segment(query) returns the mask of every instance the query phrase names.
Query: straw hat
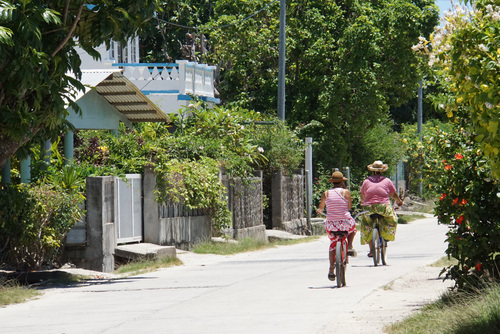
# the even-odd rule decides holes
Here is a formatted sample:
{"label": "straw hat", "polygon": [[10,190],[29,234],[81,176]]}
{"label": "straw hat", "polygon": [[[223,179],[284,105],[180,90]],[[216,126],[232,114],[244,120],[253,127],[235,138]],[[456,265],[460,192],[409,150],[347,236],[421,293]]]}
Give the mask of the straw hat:
{"label": "straw hat", "polygon": [[388,169],[388,165],[379,160],[375,161],[372,164],[367,166],[368,170],[376,172],[384,172]]}
{"label": "straw hat", "polygon": [[327,180],[334,184],[336,183],[340,183],[346,181],[347,181],[347,177],[346,179],[341,172],[337,171],[333,173],[330,179]]}

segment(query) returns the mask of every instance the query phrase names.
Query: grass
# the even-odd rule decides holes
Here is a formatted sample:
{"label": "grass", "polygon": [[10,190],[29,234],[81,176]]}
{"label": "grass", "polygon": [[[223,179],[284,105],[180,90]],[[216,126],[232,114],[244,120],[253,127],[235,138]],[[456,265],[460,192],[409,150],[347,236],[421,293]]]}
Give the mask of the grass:
{"label": "grass", "polygon": [[447,267],[452,265],[456,265],[458,262],[459,261],[454,258],[448,258],[447,256],[443,257],[429,266],[433,267]]}
{"label": "grass", "polygon": [[160,268],[165,268],[180,265],[182,265],[182,261],[175,257],[164,257],[166,258],[154,259],[149,259],[133,261],[118,265],[117,269],[114,272],[117,274],[126,274],[131,276],[147,272],[151,272],[156,270]]}
{"label": "grass", "polygon": [[426,216],[422,214],[411,214],[409,215],[404,215],[398,216],[398,224],[406,224],[410,222],[415,220],[422,219],[426,218]]}
{"label": "grass", "polygon": [[40,295],[40,292],[25,286],[20,285],[17,281],[2,281],[0,278],[0,307],[11,304],[21,303]]}
{"label": "grass", "polygon": [[466,334],[500,333],[500,309],[499,305],[500,297],[500,284],[495,284],[486,289],[472,293],[447,292],[440,300],[423,308],[420,312],[415,315],[395,324],[386,327],[385,331],[390,334],[408,333],[428,334],[443,333]]}
{"label": "grass", "polygon": [[196,244],[193,250],[196,253],[203,254],[207,254],[230,255],[245,252],[260,250],[285,245],[292,245],[317,240],[320,236],[312,236],[298,239],[286,240],[276,240],[271,242],[261,241],[249,238],[240,240],[236,243],[222,242],[214,242],[212,241]]}

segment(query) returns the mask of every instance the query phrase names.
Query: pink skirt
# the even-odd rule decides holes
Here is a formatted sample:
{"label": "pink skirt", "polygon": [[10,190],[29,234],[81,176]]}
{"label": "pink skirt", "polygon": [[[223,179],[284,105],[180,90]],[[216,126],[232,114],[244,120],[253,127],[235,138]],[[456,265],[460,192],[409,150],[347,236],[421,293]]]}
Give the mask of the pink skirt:
{"label": "pink skirt", "polygon": [[354,219],[348,219],[350,220],[330,221],[325,221],[325,228],[327,232],[328,236],[330,240],[330,244],[329,251],[334,251],[337,243],[340,239],[340,237],[335,235],[330,232],[341,231],[348,231],[348,235],[356,231],[356,225]]}

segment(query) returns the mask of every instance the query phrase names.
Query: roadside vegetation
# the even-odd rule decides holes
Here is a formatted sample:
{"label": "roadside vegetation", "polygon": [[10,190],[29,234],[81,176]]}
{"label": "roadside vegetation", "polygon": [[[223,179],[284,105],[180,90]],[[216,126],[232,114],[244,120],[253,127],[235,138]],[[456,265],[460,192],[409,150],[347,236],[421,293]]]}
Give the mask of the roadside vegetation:
{"label": "roadside vegetation", "polygon": [[425,307],[416,314],[402,321],[385,328],[385,332],[391,334],[397,334],[401,333],[410,334],[428,334],[443,333],[466,334],[500,333],[500,309],[499,305],[500,297],[500,284],[493,284],[482,289],[470,292],[449,292],[443,296],[440,300]]}
{"label": "roadside vegetation", "polygon": [[196,244],[193,250],[195,253],[204,254],[209,254],[228,255],[245,252],[255,251],[280,246],[293,245],[317,240],[319,236],[311,236],[298,239],[284,240],[275,240],[269,242],[247,238],[234,243],[232,242],[215,242],[213,241]]}
{"label": "roadside vegetation", "polygon": [[36,297],[42,293],[34,289],[21,285],[17,282],[12,280],[8,281],[2,280],[0,277],[0,307],[11,304],[21,303]]}
{"label": "roadside vegetation", "polygon": [[166,258],[154,259],[150,259],[131,261],[126,262],[119,264],[114,272],[116,274],[131,276],[143,273],[150,272],[154,271],[161,268],[166,268],[175,266],[182,265],[182,261],[175,257],[164,257]]}
{"label": "roadside vegetation", "polygon": [[398,224],[406,224],[413,221],[426,218],[426,216],[422,214],[411,214],[409,215],[402,215],[398,216]]}

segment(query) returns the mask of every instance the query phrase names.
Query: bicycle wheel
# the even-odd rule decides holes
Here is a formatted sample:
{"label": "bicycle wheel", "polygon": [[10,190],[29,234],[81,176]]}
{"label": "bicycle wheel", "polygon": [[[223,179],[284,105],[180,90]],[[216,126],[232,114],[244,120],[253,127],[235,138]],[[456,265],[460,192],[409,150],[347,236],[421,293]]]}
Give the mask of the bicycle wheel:
{"label": "bicycle wheel", "polygon": [[342,242],[342,264],[341,268],[342,274],[342,286],[345,286],[346,284],[346,272],[348,257],[348,252],[347,254],[348,248],[348,244],[347,239],[344,239]]}
{"label": "bicycle wheel", "polygon": [[341,240],[337,242],[336,249],[336,280],[337,286],[339,289],[342,285],[343,278],[342,263],[342,242]]}
{"label": "bicycle wheel", "polygon": [[380,243],[380,248],[381,260],[383,265],[386,265],[386,257],[387,245],[387,241],[381,237],[380,238],[381,242]]}
{"label": "bicycle wheel", "polygon": [[378,227],[378,223],[373,229],[372,241],[373,243],[373,258],[374,266],[378,266],[378,265],[380,262],[380,241]]}

